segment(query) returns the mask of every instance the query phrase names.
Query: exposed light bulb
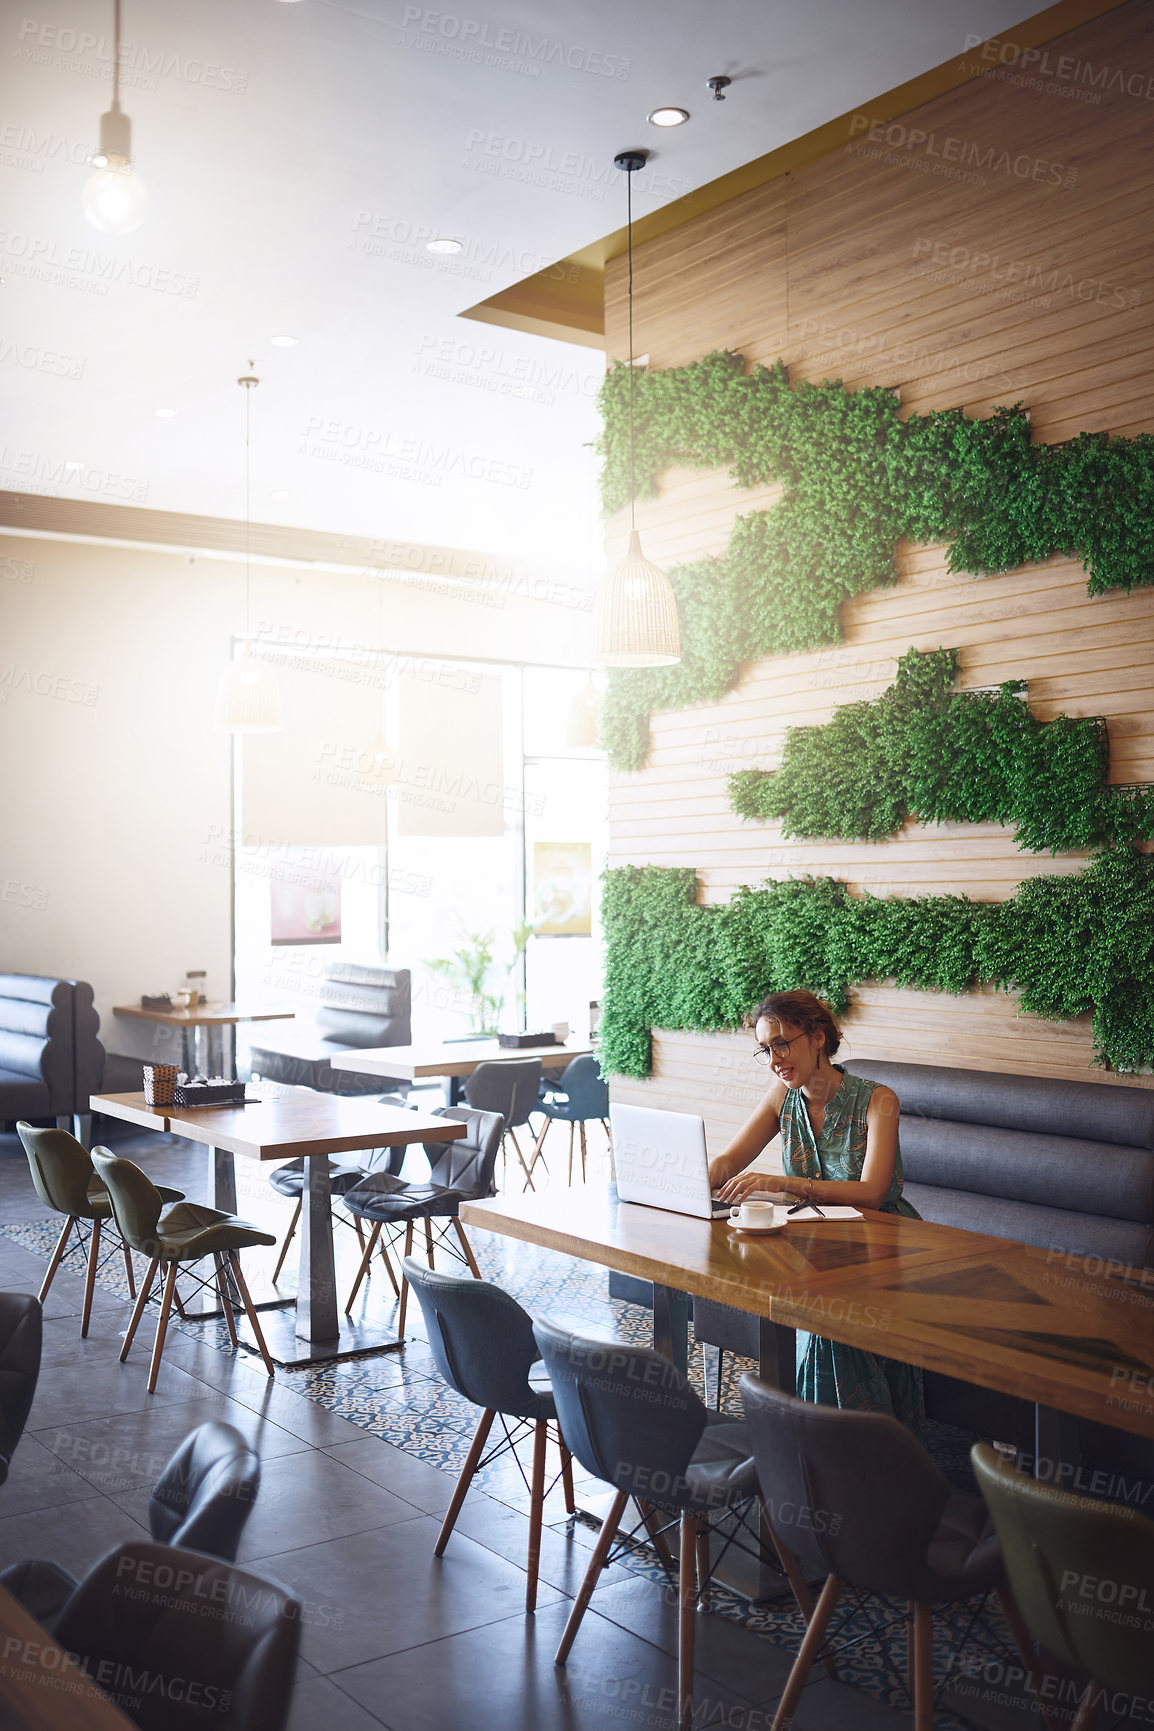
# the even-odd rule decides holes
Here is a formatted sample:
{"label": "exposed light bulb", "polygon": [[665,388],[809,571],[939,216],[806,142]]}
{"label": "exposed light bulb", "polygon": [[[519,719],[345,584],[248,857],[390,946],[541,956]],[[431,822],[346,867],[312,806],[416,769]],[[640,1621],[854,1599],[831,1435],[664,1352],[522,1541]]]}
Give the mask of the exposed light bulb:
{"label": "exposed light bulb", "polygon": [[125,159],[108,158],[107,166],[98,168],[85,183],[82,196],[84,212],[90,224],[102,232],[118,234],[128,234],[140,226],[146,214],[148,201],[146,188]]}

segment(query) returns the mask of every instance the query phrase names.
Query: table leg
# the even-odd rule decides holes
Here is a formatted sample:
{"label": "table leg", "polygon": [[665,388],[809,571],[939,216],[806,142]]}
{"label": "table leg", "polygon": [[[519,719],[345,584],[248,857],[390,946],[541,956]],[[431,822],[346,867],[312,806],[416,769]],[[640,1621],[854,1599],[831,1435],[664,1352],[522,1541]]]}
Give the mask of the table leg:
{"label": "table leg", "polygon": [[777,1324],[766,1318],[759,1318],[758,1375],[775,1388],[794,1395],[796,1384],[796,1330]]}
{"label": "table leg", "polygon": [[210,1146],[209,1151],[209,1193],[208,1202],[210,1206],[235,1215],[237,1204],[235,1169],[235,1160],[232,1151]]}
{"label": "table leg", "polygon": [[1034,1476],[1059,1486],[1068,1476],[1071,1483],[1075,1481],[1081,1461],[1081,1454],[1078,1417],[1039,1405],[1035,1406],[1035,1449]]}
{"label": "table leg", "polygon": [[688,1294],[654,1283],[653,1287],[652,1336],[654,1350],[669,1358],[684,1375],[688,1373],[688,1321],[689,1307]]}
{"label": "table leg", "polygon": [[181,1029],[181,1067],[185,1074],[190,1077],[194,1075],[196,1067],[195,1062],[196,1051],[195,1044],[195,1029],[185,1027]]}
{"label": "table leg", "polygon": [[329,1169],[327,1156],[315,1155],[305,1157],[305,1192],[303,1198],[296,1325],[297,1337],[310,1343],[335,1342],[339,1335]]}

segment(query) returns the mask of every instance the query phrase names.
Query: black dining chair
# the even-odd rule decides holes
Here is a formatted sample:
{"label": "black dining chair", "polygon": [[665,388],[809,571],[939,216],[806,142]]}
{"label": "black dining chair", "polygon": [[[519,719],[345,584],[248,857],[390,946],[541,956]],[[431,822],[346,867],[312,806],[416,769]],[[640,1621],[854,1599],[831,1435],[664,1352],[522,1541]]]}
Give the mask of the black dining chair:
{"label": "black dining chair", "polygon": [[572,1185],[575,1131],[579,1132],[580,1161],[582,1182],[586,1178],[587,1144],[585,1124],[598,1119],[610,1137],[608,1086],[601,1074],[599,1060],[593,1054],[583,1054],[572,1059],[558,1080],[543,1084],[536,1109],[544,1115],[544,1121],[536,1139],[529,1164],[530,1175],[539,1160],[544,1163],[543,1151],[546,1135],[554,1121],[569,1124],[567,1182]]}
{"label": "black dining chair", "polygon": [[[148,1521],[151,1537],[155,1542],[194,1550],[230,1562],[234,1561],[242,1534],[254,1504],[260,1481],[260,1460],[253,1448],[233,1426],[217,1421],[208,1421],[191,1432],[168,1462],[154,1486],[149,1499]],[[1,1582],[39,1622],[51,1628],[79,1582],[68,1571],[49,1559],[30,1559],[0,1572]]]}
{"label": "black dining chair", "polygon": [[530,1113],[539,1108],[538,1097],[543,1067],[539,1058],[529,1060],[491,1061],[479,1063],[465,1085],[465,1099],[470,1108],[500,1114],[505,1122],[501,1142],[507,1154],[507,1142],[512,1142],[525,1178],[525,1189],[535,1189],[531,1169],[516,1137],[516,1129],[530,1126]]}
{"label": "black dining chair", "polygon": [[789,1726],[815,1659],[819,1658],[834,1609],[847,1587],[906,1601],[910,1683],[916,1731],[933,1731],[933,1605],[954,1603],[994,1592],[1013,1634],[1024,1667],[1037,1692],[1041,1685],[1029,1636],[1007,1584],[1006,1570],[994,1525],[980,1496],[956,1492],[913,1433],[890,1415],[812,1403],[795,1398],[748,1372],[740,1379],[740,1391],[761,1483],[777,1528],[807,1574],[827,1576],[773,1720],[773,1731]]}
{"label": "black dining chair", "polygon": [[[679,1529],[678,1723],[686,1729],[692,1722],[696,1605],[707,1604],[711,1575],[710,1528],[723,1518],[752,1513],[759,1496],[758,1472],[747,1426],[711,1413],[672,1362],[648,1348],[584,1337],[540,1319],[532,1329],[552,1384],[558,1417],[567,1446],[586,1470],[614,1488],[615,1494],[554,1659],[559,1666],[565,1664],[600,1574],[607,1564],[630,1498],[637,1504],[643,1522],[667,1570],[673,1562],[665,1535],[670,1516]],[[776,1549],[804,1615],[811,1609],[805,1586],[769,1521],[764,1522],[764,1539]]]}
{"label": "black dining chair", "polygon": [[[434,1360],[445,1382],[464,1399],[483,1410],[433,1553],[442,1556],[476,1472],[490,1461],[515,1447],[527,1428],[534,1437],[527,1569],[526,1612],[535,1611],[542,1529],[547,1445],[552,1426],[558,1450],[567,1513],[575,1513],[570,1453],[556,1424],[557,1412],[548,1376],[533,1370],[539,1360],[531,1318],[511,1296],[492,1283],[430,1269],[408,1257],[402,1266],[421,1307]],[[495,1418],[501,1417],[504,1438],[487,1458],[484,1452]],[[512,1433],[504,1420],[514,1419]]]}
{"label": "black dining chair", "polygon": [[23,1434],[37,1387],[42,1355],[42,1306],[38,1299],[22,1293],[2,1292],[0,1296],[0,1486],[7,1480],[13,1454]]}
{"label": "black dining chair", "polygon": [[[423,1220],[427,1261],[433,1268],[436,1247],[444,1248],[468,1266],[474,1278],[482,1278],[459,1214],[460,1203],[495,1194],[494,1173],[501,1140],[502,1120],[498,1114],[463,1108],[437,1108],[433,1114],[468,1126],[465,1137],[451,1141],[423,1144],[430,1164],[430,1181],[415,1184],[385,1172],[366,1175],[362,1184],[344,1195],[343,1205],[358,1223],[372,1223],[345,1311],[350,1314],[378,1244],[395,1291],[397,1286],[388,1251],[394,1247],[387,1235],[388,1229],[404,1227],[404,1258],[412,1254],[415,1222]],[[403,1272],[399,1291],[398,1334],[403,1340],[407,1311],[408,1284]],[[448,1237],[452,1227],[457,1242]]]}
{"label": "black dining chair", "polygon": [[78,1585],[62,1610],[53,1636],[142,1731],[205,1731],[212,1725],[227,1731],[284,1731],[292,1700],[301,1623],[301,1605],[278,1585],[191,1550],[140,1541],[123,1545],[105,1555]]}

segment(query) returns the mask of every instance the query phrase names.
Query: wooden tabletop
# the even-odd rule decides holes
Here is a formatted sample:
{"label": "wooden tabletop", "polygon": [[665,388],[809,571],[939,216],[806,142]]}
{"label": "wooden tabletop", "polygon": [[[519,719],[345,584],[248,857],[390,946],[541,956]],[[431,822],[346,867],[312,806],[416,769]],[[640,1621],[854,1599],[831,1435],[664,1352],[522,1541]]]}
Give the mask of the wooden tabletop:
{"label": "wooden tabletop", "polygon": [[236,1024],[242,1022],[269,1021],[277,1019],[294,1019],[296,1011],[291,1009],[277,1009],[211,1002],[192,1008],[153,1009],[135,1005],[113,1007],[113,1014],[122,1018],[143,1020],[164,1025],[185,1028]]}
{"label": "wooden tabletop", "polygon": [[521,1048],[502,1047],[494,1039],[456,1043],[415,1045],[349,1050],[334,1054],[328,1061],[334,1069],[412,1081],[434,1077],[471,1076],[480,1063],[540,1059],[544,1065],[563,1066],[574,1057],[591,1054],[595,1048],[587,1041],[568,1041],[562,1044]]}
{"label": "wooden tabletop", "polygon": [[507,1195],[461,1205],[462,1223],[492,1230],[796,1327],[1141,1435],[1154,1436],[1154,1281],[1140,1269],[1108,1276],[1096,1271],[1100,1264],[1002,1239],[871,1210],[855,1221],[791,1222],[784,1232],[761,1238],[736,1234],[726,1225],[617,1201],[609,1193]]}
{"label": "wooden tabletop", "polygon": [[0,1668],[0,1724],[15,1731],[133,1731],[133,1724],[102,1690],[78,1667],[6,1589],[0,1586],[0,1647],[4,1656]]}
{"label": "wooden tabletop", "polygon": [[313,1154],[334,1154],[427,1141],[452,1141],[467,1134],[467,1125],[437,1115],[379,1104],[374,1099],[346,1098],[300,1089],[277,1090],[262,1084],[263,1098],[248,1105],[192,1108],[149,1107],[142,1093],[91,1096],[89,1108],[153,1130],[166,1131],[237,1154],[268,1161]]}

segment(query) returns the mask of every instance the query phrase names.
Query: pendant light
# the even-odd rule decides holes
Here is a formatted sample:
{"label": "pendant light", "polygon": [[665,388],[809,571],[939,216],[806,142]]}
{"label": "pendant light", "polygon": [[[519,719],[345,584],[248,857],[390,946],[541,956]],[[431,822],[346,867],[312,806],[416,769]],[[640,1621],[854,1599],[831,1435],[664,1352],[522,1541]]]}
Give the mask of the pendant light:
{"label": "pendant light", "polygon": [[237,654],[222,672],[217,695],[217,727],[234,733],[277,732],[281,726],[278,682],[273,668],[250,655],[248,646],[251,639],[251,580],[250,557],[251,521],[251,393],[260,380],[250,372],[236,381],[245,391],[245,634]]}
{"label": "pendant light", "polygon": [[91,225],[104,233],[129,234],[143,221],[147,208],[147,193],[131,164],[131,118],[121,110],[119,96],[121,34],[120,27],[120,0],[114,0],[114,47],[112,67],[112,101],[110,109],[100,116],[100,143],[89,159],[97,171],[84,184],[82,199],[85,214]]}
{"label": "pendant light", "polygon": [[626,556],[611,571],[598,594],[593,617],[593,659],[600,665],[622,667],[664,666],[679,662],[681,654],[676,600],[666,574],[644,556],[635,522],[635,490],[633,283],[631,189],[632,175],[646,164],[647,151],[627,151],[615,156],[614,163],[627,177],[629,397],[630,489],[630,537]]}

